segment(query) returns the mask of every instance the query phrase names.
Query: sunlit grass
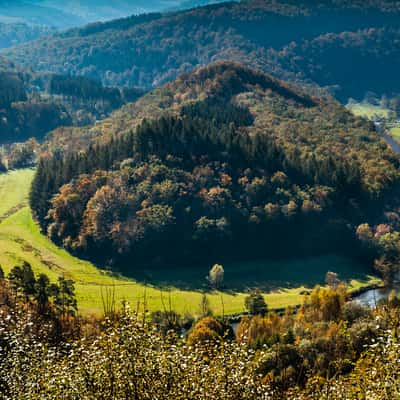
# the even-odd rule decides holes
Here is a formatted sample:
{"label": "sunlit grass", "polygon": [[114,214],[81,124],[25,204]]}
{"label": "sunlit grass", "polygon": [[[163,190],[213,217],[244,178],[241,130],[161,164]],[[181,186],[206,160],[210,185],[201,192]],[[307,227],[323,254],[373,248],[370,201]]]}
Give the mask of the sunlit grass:
{"label": "sunlit grass", "polygon": [[390,110],[382,107],[373,105],[365,102],[359,103],[350,102],[346,106],[354,115],[364,117],[369,119],[373,119],[375,117],[385,118],[389,118],[390,114]]}
{"label": "sunlit grass", "polygon": [[400,124],[399,126],[395,126],[390,129],[390,134],[395,138],[398,140],[400,139]]}
{"label": "sunlit grass", "polygon": [[[35,171],[26,169],[0,175],[0,259],[0,263],[7,274],[14,265],[25,261],[29,262],[36,273],[45,273],[54,281],[61,275],[76,281],[76,290],[80,312],[84,314],[97,314],[102,312],[103,305],[102,300],[115,293],[115,300],[118,305],[123,301],[127,301],[134,307],[145,304],[147,309],[151,311],[172,308],[181,313],[187,312],[194,314],[199,313],[202,294],[201,290],[185,290],[176,288],[172,281],[170,289],[159,289],[156,285],[152,286],[130,279],[118,276],[113,276],[90,263],[73,256],[63,249],[59,248],[40,232],[38,225],[33,219],[27,200],[31,181]],[[244,311],[244,299],[247,293],[241,292],[208,292],[207,296],[212,310],[217,314],[236,314]],[[277,289],[264,295],[269,308],[280,308],[297,305],[301,302],[305,288],[301,287],[286,289]],[[298,261],[292,264],[284,263],[273,268],[285,270],[296,267],[307,280],[307,264],[301,265],[299,270]],[[367,277],[366,279],[352,282],[352,289],[375,282],[377,278]],[[241,269],[245,272],[246,268],[255,268],[253,263],[241,265]],[[251,278],[265,279],[264,273],[262,277],[256,275]],[[316,261],[312,269],[316,269]]]}
{"label": "sunlit grass", "polygon": [[365,102],[357,103],[353,102],[349,102],[346,107],[351,111],[354,115],[363,117],[372,120],[377,117],[386,120],[385,123],[388,133],[393,136],[396,140],[400,141],[400,123],[394,120],[392,111],[386,108],[370,104]]}

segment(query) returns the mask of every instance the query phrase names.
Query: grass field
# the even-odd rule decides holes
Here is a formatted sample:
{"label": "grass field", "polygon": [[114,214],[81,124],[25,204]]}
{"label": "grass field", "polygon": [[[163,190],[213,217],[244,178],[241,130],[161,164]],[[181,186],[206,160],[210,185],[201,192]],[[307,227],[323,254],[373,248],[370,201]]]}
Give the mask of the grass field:
{"label": "grass field", "polygon": [[400,123],[394,120],[389,109],[378,106],[372,105],[368,103],[364,102],[358,103],[352,102],[347,103],[347,107],[353,114],[373,120],[376,117],[387,120],[386,125],[388,131],[398,142],[400,139]]}
{"label": "grass field", "polygon": [[[134,308],[146,298],[147,310],[161,310],[171,302],[172,308],[181,313],[188,312],[194,314],[199,311],[202,291],[209,266],[194,269],[188,268],[168,272],[169,281],[165,281],[165,271],[138,271],[136,279],[112,276],[88,262],[78,259],[55,245],[42,234],[33,219],[27,201],[30,184],[34,174],[34,170],[26,169],[0,175],[0,263],[7,274],[14,265],[25,260],[30,263],[36,273],[44,272],[53,280],[62,275],[75,281],[79,309],[82,314],[98,314],[102,312],[102,296],[114,291],[117,305],[126,299]],[[323,276],[328,269],[335,271],[348,280],[351,289],[379,282],[376,278],[366,275],[362,266],[353,264],[348,260],[333,256],[283,262],[267,262],[233,264],[225,266],[226,284],[232,291],[223,293],[209,292],[207,296],[211,307],[216,314],[222,314],[222,308],[227,315],[243,312],[246,286],[259,286],[264,288],[266,300],[270,308],[279,308],[299,304],[306,283],[310,285],[323,281]]]}
{"label": "grass field", "polygon": [[390,134],[397,140],[400,140],[400,124],[397,123],[397,124],[392,125],[389,130]]}
{"label": "grass field", "polygon": [[347,103],[347,108],[355,115],[365,117],[372,120],[375,117],[385,118],[389,118],[390,114],[390,110],[382,107],[373,105],[365,102],[358,103],[352,102]]}

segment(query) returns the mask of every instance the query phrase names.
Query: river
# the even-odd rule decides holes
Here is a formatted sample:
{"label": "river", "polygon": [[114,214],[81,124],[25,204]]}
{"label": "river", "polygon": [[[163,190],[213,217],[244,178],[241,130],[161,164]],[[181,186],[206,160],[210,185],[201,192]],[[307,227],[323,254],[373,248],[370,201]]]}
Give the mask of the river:
{"label": "river", "polygon": [[396,285],[395,287],[391,288],[382,288],[372,289],[360,294],[354,298],[354,300],[359,302],[370,307],[376,307],[376,306],[379,302],[379,300],[383,299],[387,299],[392,291],[393,290],[395,290],[396,294],[400,294],[400,286]]}

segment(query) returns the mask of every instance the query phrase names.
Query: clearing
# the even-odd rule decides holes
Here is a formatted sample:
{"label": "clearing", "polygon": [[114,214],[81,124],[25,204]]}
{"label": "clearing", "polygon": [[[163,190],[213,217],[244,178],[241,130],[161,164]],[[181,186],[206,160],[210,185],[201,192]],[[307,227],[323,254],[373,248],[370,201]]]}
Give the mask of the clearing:
{"label": "clearing", "polygon": [[400,123],[394,114],[394,112],[387,108],[381,106],[375,105],[370,104],[366,102],[356,103],[358,102],[351,101],[346,106],[354,115],[363,117],[368,119],[372,121],[384,121],[386,128],[388,132],[392,137],[398,141],[400,141]]}
{"label": "clearing", "polygon": [[359,116],[365,117],[371,120],[373,120],[377,118],[382,119],[388,119],[392,112],[388,109],[377,105],[373,105],[369,103],[365,102],[359,102],[350,101],[346,106],[354,115]]}

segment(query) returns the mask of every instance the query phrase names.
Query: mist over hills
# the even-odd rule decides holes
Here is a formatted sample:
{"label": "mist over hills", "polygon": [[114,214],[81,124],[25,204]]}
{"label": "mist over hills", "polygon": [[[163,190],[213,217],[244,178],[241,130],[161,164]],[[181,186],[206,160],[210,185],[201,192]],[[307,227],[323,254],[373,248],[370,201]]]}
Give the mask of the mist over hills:
{"label": "mist over hills", "polygon": [[147,1],[135,0],[100,1],[86,0],[82,1],[70,0],[0,0],[0,48],[7,48],[47,36],[57,31],[92,23],[121,18],[128,16],[165,10],[181,10],[208,4],[222,2],[223,0],[153,0]]}
{"label": "mist over hills", "polygon": [[41,37],[47,36],[54,32],[54,30],[50,28],[41,26],[27,24],[18,22],[14,23],[4,23],[0,22],[0,48],[7,48],[18,44],[23,43],[37,39]]}

